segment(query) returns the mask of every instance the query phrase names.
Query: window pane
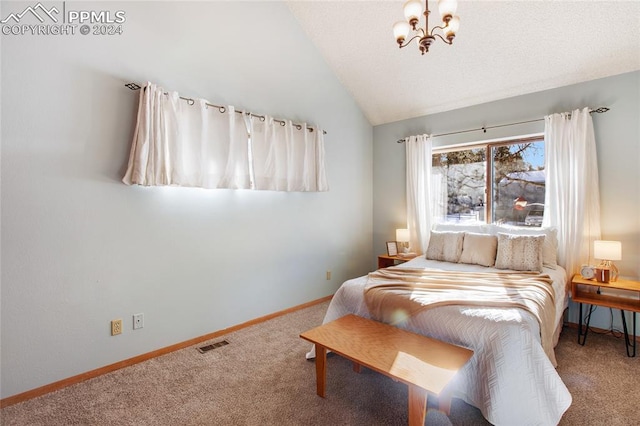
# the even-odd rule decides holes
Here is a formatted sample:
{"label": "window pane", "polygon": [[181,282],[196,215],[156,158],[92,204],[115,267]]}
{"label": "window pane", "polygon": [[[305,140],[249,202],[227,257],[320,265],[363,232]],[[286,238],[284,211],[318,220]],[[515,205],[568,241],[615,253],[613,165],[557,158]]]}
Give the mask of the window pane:
{"label": "window pane", "polygon": [[485,182],[486,160],[484,147],[472,149],[434,154],[432,158],[432,182],[434,213],[436,221],[457,221],[475,220],[484,221]]}
{"label": "window pane", "polygon": [[491,152],[493,163],[492,171],[493,175],[493,202],[492,206],[493,222],[511,224],[521,226],[541,226],[544,209],[545,191],[544,148],[544,140],[539,140],[500,146],[492,147]]}

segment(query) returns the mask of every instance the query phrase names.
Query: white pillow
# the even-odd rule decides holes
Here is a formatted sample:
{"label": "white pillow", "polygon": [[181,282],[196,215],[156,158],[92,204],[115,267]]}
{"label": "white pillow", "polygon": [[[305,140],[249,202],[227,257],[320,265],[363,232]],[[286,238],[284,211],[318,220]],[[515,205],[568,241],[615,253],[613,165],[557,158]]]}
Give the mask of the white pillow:
{"label": "white pillow", "polygon": [[431,231],[429,243],[425,257],[428,259],[458,263],[462,251],[464,236],[465,236],[464,232],[445,232]]}
{"label": "white pillow", "polygon": [[498,240],[497,236],[486,234],[479,234],[466,232],[463,241],[463,247],[459,262],[459,263],[476,264],[489,267],[493,266],[495,263],[497,250]]}
{"label": "white pillow", "polygon": [[521,227],[505,225],[499,225],[491,224],[488,231],[493,234],[497,234],[500,232],[517,235],[544,235],[545,237],[542,250],[543,250],[543,265],[548,268],[555,269],[557,268],[557,255],[558,247],[557,228],[537,228]]}
{"label": "white pillow", "polygon": [[542,248],[545,237],[544,235],[532,236],[534,235],[518,235],[498,233],[497,253],[496,258],[495,267],[501,269],[508,269],[520,271],[533,271],[542,272],[543,265],[542,258]]}

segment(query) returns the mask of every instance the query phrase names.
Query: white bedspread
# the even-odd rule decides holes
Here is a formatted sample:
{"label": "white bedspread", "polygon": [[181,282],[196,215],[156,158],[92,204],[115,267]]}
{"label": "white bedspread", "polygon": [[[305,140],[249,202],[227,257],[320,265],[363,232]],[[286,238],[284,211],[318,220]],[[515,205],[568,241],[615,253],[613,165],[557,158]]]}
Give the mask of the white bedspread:
{"label": "white bedspread", "polygon": [[[529,313],[521,309],[464,307],[460,306],[444,306],[422,311],[402,326],[411,331],[472,349],[475,355],[452,381],[453,395],[480,409],[486,419],[496,425],[556,425],[571,404],[572,398],[541,345],[538,321]],[[334,296],[322,323],[326,323],[351,313],[370,319],[364,299],[363,291],[367,281],[366,276],[344,282]],[[556,294],[556,323],[561,324],[563,312],[567,305],[567,294],[564,270],[559,266],[556,270],[545,268],[543,272],[552,277]],[[476,271],[495,270],[475,265],[459,264],[427,260],[422,256],[397,267],[431,268],[441,270]],[[308,359],[315,356],[313,350],[307,354]]]}

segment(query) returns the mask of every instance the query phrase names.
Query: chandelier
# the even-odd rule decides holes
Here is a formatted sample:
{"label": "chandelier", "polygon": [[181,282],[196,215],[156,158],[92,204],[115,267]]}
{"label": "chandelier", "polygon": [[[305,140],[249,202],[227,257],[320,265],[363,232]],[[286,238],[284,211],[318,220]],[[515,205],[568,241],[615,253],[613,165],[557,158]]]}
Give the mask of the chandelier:
{"label": "chandelier", "polygon": [[[425,0],[424,6],[420,0],[409,0],[404,5],[404,14],[407,21],[400,21],[395,23],[393,27],[394,36],[400,48],[407,47],[414,39],[418,39],[417,42],[422,55],[429,51],[430,45],[436,40],[436,36],[446,43],[451,45],[459,28],[460,20],[459,16],[455,15],[457,4],[457,0],[438,0],[438,7],[442,22],[440,26],[435,26],[429,30],[429,19],[430,11],[428,7],[428,0]],[[417,26],[422,14],[425,18],[425,24],[424,29]],[[409,40],[404,43],[413,29],[413,35]],[[435,31],[440,30],[442,34]]]}

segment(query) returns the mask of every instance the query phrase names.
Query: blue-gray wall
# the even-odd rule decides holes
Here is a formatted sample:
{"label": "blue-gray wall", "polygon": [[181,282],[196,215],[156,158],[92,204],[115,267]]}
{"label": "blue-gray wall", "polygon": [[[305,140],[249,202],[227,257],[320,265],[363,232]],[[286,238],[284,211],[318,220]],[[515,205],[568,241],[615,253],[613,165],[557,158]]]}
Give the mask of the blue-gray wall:
{"label": "blue-gray wall", "polygon": [[[437,134],[538,119],[552,113],[569,111],[577,108],[605,106],[612,109],[604,114],[593,114],[597,148],[600,185],[602,238],[622,241],[623,259],[617,262],[621,275],[640,280],[640,166],[640,71],[616,76],[446,112],[392,123],[374,127],[373,174],[374,183],[373,236],[375,253],[385,252],[385,241],[395,239],[394,229],[406,226],[405,163],[405,147],[395,142],[406,136],[425,133]],[[544,121],[489,130],[434,138],[434,146],[443,146],[460,143],[495,139],[544,132]],[[608,329],[610,324],[609,309],[599,308],[593,318],[592,325]],[[577,322],[577,307],[571,304],[568,321]],[[614,315],[614,326],[620,327],[620,314]]]}
{"label": "blue-gray wall", "polygon": [[[335,77],[283,2],[66,2],[67,9],[126,11],[123,35],[2,36],[1,291],[1,398],[31,389],[332,294],[344,280],[368,272],[372,265],[372,128],[347,91]],[[136,115],[138,94],[122,86],[131,81],[143,84],[148,80],[190,97],[203,97],[212,102],[320,126],[326,130],[326,160],[329,193],[293,193],[129,187],[120,182],[126,166]],[[123,318],[124,334],[111,338],[109,320]],[[23,10],[26,4],[2,2],[2,16]],[[144,329],[132,331],[132,315],[141,312],[146,316]],[[332,270],[332,280],[326,280],[326,270]]]}

